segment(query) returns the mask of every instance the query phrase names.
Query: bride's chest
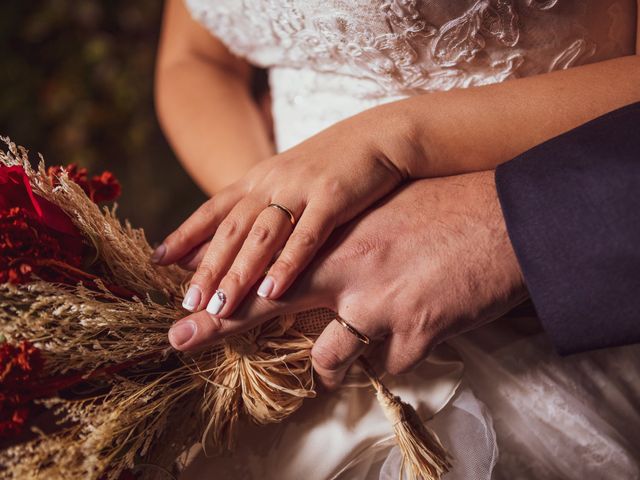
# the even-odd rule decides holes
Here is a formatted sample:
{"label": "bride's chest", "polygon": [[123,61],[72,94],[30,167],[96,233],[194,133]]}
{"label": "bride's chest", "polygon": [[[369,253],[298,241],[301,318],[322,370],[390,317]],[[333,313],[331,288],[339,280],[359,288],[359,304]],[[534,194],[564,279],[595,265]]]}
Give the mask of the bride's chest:
{"label": "bride's chest", "polygon": [[428,76],[439,75],[454,78],[473,75],[473,69],[497,68],[509,75],[518,73],[526,75],[631,53],[634,44],[635,0],[312,0],[186,0],[194,16],[236,53],[259,65],[304,67],[372,77],[415,87]]}

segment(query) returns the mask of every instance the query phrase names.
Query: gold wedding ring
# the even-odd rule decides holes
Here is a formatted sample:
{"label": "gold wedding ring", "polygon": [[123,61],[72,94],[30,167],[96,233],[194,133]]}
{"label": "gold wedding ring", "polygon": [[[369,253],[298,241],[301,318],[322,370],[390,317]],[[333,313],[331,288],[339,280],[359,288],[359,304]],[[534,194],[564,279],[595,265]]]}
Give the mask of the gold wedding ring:
{"label": "gold wedding ring", "polygon": [[282,205],[275,203],[270,203],[267,208],[271,208],[272,207],[284,213],[289,219],[291,223],[291,224],[295,226],[296,222],[296,220],[294,214],[286,207]]}
{"label": "gold wedding ring", "polygon": [[369,337],[363,334],[343,319],[337,315],[336,319],[338,322],[361,342],[364,344],[369,345],[370,341]]}

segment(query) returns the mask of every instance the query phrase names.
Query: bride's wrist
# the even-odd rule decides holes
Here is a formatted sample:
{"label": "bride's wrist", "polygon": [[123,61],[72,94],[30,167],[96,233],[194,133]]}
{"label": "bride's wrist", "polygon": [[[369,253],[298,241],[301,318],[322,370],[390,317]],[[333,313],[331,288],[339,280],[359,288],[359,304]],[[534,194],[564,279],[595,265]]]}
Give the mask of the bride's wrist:
{"label": "bride's wrist", "polygon": [[424,141],[426,132],[424,119],[417,117],[408,103],[403,100],[376,107],[376,136],[375,140],[380,151],[402,174],[405,179],[414,179],[427,178],[435,176],[430,166],[429,145]]}

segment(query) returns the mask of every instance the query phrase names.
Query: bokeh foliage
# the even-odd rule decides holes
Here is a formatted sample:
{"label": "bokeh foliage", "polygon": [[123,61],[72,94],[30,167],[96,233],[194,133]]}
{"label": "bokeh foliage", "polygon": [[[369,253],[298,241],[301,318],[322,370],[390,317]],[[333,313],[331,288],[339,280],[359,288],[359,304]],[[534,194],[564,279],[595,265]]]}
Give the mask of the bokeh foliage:
{"label": "bokeh foliage", "polygon": [[119,208],[120,214],[146,229],[151,241],[158,241],[192,211],[204,198],[176,161],[159,129],[153,108],[153,71],[163,3],[158,0],[38,0],[4,2],[0,16],[0,134],[7,135],[33,152],[41,152],[49,163],[76,163],[94,170],[110,169],[120,178],[124,189]]}

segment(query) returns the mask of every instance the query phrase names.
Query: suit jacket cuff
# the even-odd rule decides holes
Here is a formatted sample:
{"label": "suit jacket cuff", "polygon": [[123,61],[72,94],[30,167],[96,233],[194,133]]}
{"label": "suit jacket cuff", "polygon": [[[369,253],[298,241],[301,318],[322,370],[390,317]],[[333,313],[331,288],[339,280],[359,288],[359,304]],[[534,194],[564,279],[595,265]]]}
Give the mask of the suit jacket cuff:
{"label": "suit jacket cuff", "polygon": [[606,347],[640,342],[640,102],[605,115],[539,146],[498,167],[496,171],[496,184],[508,231],[532,299],[542,323],[560,353],[565,354]]}

